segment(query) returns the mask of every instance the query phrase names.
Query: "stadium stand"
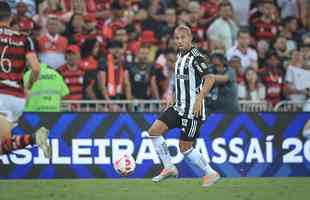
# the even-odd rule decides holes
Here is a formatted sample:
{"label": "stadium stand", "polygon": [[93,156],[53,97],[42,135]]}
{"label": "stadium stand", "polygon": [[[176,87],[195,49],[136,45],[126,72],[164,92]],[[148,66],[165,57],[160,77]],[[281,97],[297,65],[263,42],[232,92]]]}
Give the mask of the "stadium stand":
{"label": "stadium stand", "polygon": [[[81,47],[80,56],[71,57],[72,75],[69,70],[65,73],[64,79],[70,89],[71,95],[79,98],[63,100],[62,111],[130,111],[153,112],[161,111],[173,96],[173,71],[176,53],[173,44],[173,31],[177,24],[189,24],[194,35],[194,44],[208,55],[215,53],[225,54],[227,66],[235,69],[241,111],[249,112],[272,111],[300,111],[304,109],[304,104],[310,96],[310,13],[306,11],[310,8],[309,1],[271,0],[243,0],[242,5],[236,0],[79,0],[8,0],[15,13],[11,26],[33,37],[38,42],[38,53],[41,59],[60,71],[66,66],[70,70],[70,64],[66,63],[68,59],[66,52],[73,44],[76,48]],[[80,51],[74,51],[77,55]],[[249,34],[240,34],[245,32]]]}

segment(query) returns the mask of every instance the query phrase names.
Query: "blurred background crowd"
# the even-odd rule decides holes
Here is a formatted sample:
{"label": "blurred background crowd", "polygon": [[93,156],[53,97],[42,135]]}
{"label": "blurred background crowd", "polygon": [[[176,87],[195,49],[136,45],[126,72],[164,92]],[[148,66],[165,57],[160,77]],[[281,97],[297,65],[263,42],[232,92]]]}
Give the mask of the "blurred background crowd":
{"label": "blurred background crowd", "polygon": [[283,100],[304,101],[310,96],[310,0],[151,0],[8,0],[14,11],[15,15],[11,23],[12,27],[30,35],[35,39],[40,60],[58,71],[63,77],[70,90],[70,94],[64,98],[72,100],[123,100],[144,99],[167,100],[173,99],[174,87],[174,63],[176,59],[176,52],[173,39],[173,32],[175,27],[180,24],[187,24],[192,28],[194,44],[210,57],[210,62],[214,65],[225,65],[235,69],[239,100],[258,101],[267,101],[274,105]]}

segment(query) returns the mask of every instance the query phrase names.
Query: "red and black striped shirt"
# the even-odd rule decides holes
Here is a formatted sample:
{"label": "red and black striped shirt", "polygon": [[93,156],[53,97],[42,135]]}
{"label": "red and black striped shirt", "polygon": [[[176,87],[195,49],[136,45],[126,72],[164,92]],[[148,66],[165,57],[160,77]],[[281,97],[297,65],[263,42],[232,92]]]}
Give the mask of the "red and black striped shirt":
{"label": "red and black striped shirt", "polygon": [[24,70],[26,65],[26,57],[27,53],[33,52],[35,47],[33,42],[31,38],[18,32],[6,27],[0,27],[0,94],[5,94],[20,97],[24,97],[24,91],[22,86],[22,82]]}
{"label": "red and black striped shirt", "polygon": [[83,88],[84,74],[85,72],[80,67],[76,69],[71,69],[67,66],[69,65],[64,65],[57,69],[58,71],[63,77],[67,86],[68,86],[70,92],[69,95],[66,96],[65,99],[70,100],[79,100],[83,99]]}
{"label": "red and black striped shirt", "polygon": [[278,29],[277,25],[271,22],[269,23],[264,21],[260,19],[256,21],[255,21],[253,25],[255,30],[255,35],[254,35],[257,40],[267,40],[269,41],[275,38],[278,31]]}

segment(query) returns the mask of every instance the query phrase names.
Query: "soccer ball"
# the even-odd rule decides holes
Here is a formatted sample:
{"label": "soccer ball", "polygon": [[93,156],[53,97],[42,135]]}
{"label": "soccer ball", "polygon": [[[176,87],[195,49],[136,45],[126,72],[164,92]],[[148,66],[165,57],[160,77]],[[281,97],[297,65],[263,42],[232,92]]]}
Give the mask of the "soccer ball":
{"label": "soccer ball", "polygon": [[125,154],[117,158],[114,163],[114,168],[116,172],[122,176],[127,176],[131,174],[135,169],[136,165],[135,160],[132,155]]}

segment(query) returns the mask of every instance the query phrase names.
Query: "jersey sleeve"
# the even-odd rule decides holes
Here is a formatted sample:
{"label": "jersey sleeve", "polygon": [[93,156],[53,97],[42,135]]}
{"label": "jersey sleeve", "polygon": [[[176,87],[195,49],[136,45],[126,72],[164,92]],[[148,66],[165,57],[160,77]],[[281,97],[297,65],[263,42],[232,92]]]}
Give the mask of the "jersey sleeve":
{"label": "jersey sleeve", "polygon": [[25,42],[25,50],[26,54],[28,53],[35,52],[35,44],[32,38],[30,37],[26,37]]}
{"label": "jersey sleeve", "polygon": [[208,58],[204,57],[206,56],[198,55],[200,56],[195,56],[194,59],[193,63],[194,69],[201,75],[199,76],[203,76],[207,74],[208,74],[209,62]]}

